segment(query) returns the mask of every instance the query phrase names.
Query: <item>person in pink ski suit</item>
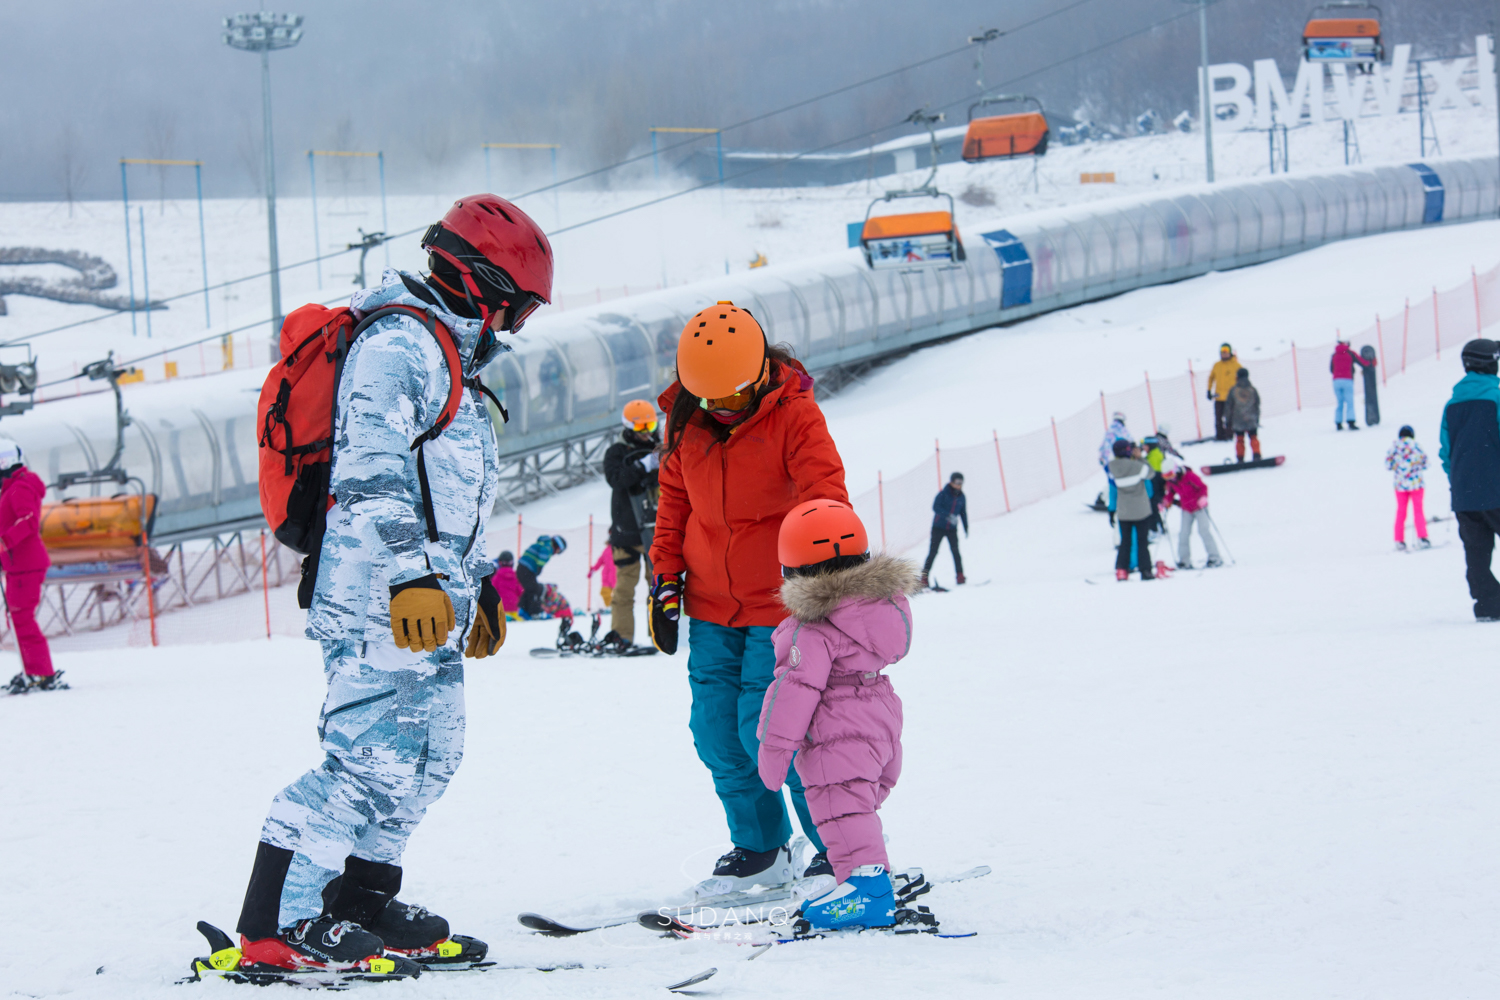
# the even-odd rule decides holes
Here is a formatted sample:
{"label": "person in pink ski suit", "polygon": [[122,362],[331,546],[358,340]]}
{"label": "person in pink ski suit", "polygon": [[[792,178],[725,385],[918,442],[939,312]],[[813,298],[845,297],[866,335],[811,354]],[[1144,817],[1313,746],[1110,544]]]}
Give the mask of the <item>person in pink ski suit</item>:
{"label": "person in pink ski suit", "polygon": [[889,866],[878,810],[899,778],[902,764],[902,704],[882,669],[902,659],[911,648],[912,618],[906,595],[919,589],[919,575],[910,563],[879,554],[862,563],[820,575],[795,576],[784,581],[780,598],[790,614],[772,633],[777,662],[775,679],[764,697],[759,728],[759,772],[767,788],[780,789],[792,759],[805,787],[808,806],[839,883],[863,865]]}
{"label": "person in pink ski suit", "polygon": [[491,579],[492,584],[501,598],[502,607],[507,616],[513,619],[518,618],[519,603],[524,589],[514,570],[514,554],[508,551],[504,551],[499,554],[497,567]]}
{"label": "person in pink ski suit", "polygon": [[40,535],[41,504],[46,488],[41,479],[23,465],[19,446],[6,439],[0,439],[0,508],[0,568],[4,573],[4,595],[21,656],[25,680],[51,678],[54,674],[49,647],[36,618],[43,582],[51,561]]}
{"label": "person in pink ski suit", "polygon": [[600,595],[605,609],[609,608],[612,602],[613,592],[618,579],[612,548],[606,543],[599,558],[587,573],[590,578],[598,571],[601,575],[601,586]]}

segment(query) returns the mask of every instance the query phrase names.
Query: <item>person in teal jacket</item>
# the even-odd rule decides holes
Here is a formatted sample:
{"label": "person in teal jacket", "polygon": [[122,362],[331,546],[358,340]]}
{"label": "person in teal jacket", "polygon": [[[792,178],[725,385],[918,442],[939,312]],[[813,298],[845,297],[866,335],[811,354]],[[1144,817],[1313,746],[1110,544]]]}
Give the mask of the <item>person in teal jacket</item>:
{"label": "person in teal jacket", "polygon": [[543,535],[524,551],[516,567],[516,575],[523,588],[519,609],[522,616],[529,619],[542,616],[544,612],[542,601],[545,590],[538,577],[552,556],[559,554],[566,549],[566,540],[560,535],[547,536]]}
{"label": "person in teal jacket", "polygon": [[1453,509],[1465,551],[1468,583],[1477,621],[1500,621],[1500,585],[1490,568],[1496,534],[1500,534],[1500,344],[1488,339],[1474,339],[1464,346],[1461,357],[1466,374],[1455,387],[1442,416],[1439,457],[1449,480]]}

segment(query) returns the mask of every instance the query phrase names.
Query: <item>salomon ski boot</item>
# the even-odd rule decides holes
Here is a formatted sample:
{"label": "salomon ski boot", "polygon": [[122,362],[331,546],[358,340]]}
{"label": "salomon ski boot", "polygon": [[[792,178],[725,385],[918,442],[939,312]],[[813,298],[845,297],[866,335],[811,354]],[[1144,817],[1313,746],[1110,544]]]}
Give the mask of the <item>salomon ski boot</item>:
{"label": "salomon ski boot", "polygon": [[324,915],[316,919],[306,919],[280,931],[277,936],[252,941],[242,938],[242,968],[268,967],[276,969],[291,970],[390,972],[380,962],[384,957],[384,944],[380,938],[355,924]]}
{"label": "salomon ski boot", "polygon": [[877,928],[894,926],[896,919],[894,895],[890,877],[882,865],[866,865],[856,868],[845,882],[838,884],[829,894],[806,901],[800,913],[799,930],[812,933],[850,928]]}
{"label": "salomon ski boot", "polygon": [[429,968],[470,967],[484,958],[488,947],[483,941],[460,935],[451,935],[448,921],[424,908],[395,899],[402,877],[402,867],[350,856],[345,859],[344,872],[324,889],[326,914],[354,922],[379,936],[387,955],[409,959]]}

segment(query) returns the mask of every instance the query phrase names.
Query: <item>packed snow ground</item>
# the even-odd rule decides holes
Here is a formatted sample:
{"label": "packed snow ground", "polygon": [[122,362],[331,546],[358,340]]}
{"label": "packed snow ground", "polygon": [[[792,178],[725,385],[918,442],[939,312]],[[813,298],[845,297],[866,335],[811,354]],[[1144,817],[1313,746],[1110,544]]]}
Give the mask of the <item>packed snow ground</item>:
{"label": "packed snow ground", "polygon": [[[971,587],[916,598],[913,653],[890,672],[906,707],[906,772],[883,811],[893,864],[944,874],[988,863],[991,877],[934,891],[928,899],[947,927],[980,932],[967,941],[877,937],[779,947],[750,964],[738,945],[662,940],[633,925],[561,941],[530,936],[513,919],[523,909],[564,916],[650,906],[706,874],[726,842],[723,816],[689,737],[685,655],[623,661],[536,660],[525,650],[552,642],[550,623],[515,624],[501,657],[468,670],[468,758],[409,846],[404,897],[434,907],[507,964],[581,962],[588,970],[465,975],[378,987],[385,996],[662,996],[661,986],[711,965],[721,972],[698,992],[723,997],[896,993],[966,997],[1415,997],[1493,995],[1500,986],[1494,943],[1500,919],[1499,690],[1491,631],[1473,623],[1451,519],[1432,525],[1436,550],[1406,556],[1391,552],[1392,487],[1380,460],[1400,423],[1411,422],[1436,464],[1436,423],[1458,367],[1452,358],[1420,364],[1385,389],[1381,427],[1335,434],[1327,408],[1269,420],[1261,440],[1286,466],[1211,479],[1211,508],[1238,565],[1146,584],[1109,581],[1113,555],[1105,518],[1084,508],[1102,480],[996,520],[975,523],[965,553]],[[324,686],[314,643],[280,639],[228,645],[60,654],[73,691],[0,701],[0,744],[9,759],[0,841],[10,865],[0,888],[0,982],[11,996],[194,996],[215,986],[170,987],[203,948],[194,921],[234,924],[264,811],[273,793],[319,759],[314,728]],[[994,379],[1020,369],[1057,391],[1059,410],[1156,350],[1153,329],[1179,355],[1186,329],[1215,344],[1259,274],[1263,306],[1305,257],[1075,309],[1082,331],[1033,338],[1025,329],[954,342],[887,369],[828,408],[839,447],[855,457],[890,449],[895,427],[983,438],[991,417],[960,402],[995,399]],[[891,410],[894,389],[936,393],[922,366],[944,373],[944,405]],[[1142,319],[1129,350],[1093,320],[1113,309]],[[1329,294],[1364,312],[1382,306],[1352,276]],[[1439,470],[1428,476],[1428,511],[1446,514],[1446,484]],[[1325,280],[1349,271],[1335,246],[1317,271]],[[1200,465],[1225,457],[1224,445],[1199,445],[1188,453]],[[1494,231],[1484,224],[1429,234],[1456,241]],[[1031,427],[1043,389],[1016,402]],[[884,391],[890,406],[873,420],[865,404]],[[1425,243],[1409,248],[1412,268],[1432,253]]]}

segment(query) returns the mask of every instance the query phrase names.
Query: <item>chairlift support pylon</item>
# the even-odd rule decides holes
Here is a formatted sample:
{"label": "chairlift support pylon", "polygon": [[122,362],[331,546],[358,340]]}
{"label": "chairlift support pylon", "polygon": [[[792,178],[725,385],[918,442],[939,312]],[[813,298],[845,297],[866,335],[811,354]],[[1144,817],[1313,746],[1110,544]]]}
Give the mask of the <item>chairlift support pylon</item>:
{"label": "chairlift support pylon", "polygon": [[[938,171],[939,146],[935,132],[936,124],[944,120],[944,115],[928,113],[924,108],[913,112],[906,121],[927,126],[931,140],[931,171],[919,187],[886,192],[871,202],[861,232],[861,248],[870,269],[915,270],[929,268],[952,267],[965,259],[965,253],[954,219],[955,204],[952,196],[939,190],[933,183]],[[947,210],[873,215],[874,209],[883,203],[912,198],[947,199]]]}
{"label": "chairlift support pylon", "polygon": [[1305,61],[1355,66],[1360,72],[1371,73],[1375,65],[1384,59],[1384,50],[1381,31],[1381,10],[1376,6],[1363,0],[1330,0],[1313,9],[1306,23],[1303,34],[1303,56]]}

